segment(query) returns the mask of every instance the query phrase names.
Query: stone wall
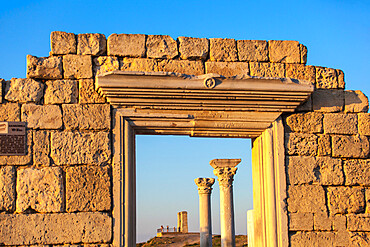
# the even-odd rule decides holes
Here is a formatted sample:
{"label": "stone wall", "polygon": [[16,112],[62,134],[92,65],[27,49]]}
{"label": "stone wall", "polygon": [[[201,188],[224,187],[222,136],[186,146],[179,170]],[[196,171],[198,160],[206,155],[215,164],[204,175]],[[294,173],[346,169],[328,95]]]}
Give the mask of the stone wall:
{"label": "stone wall", "polygon": [[284,116],[286,133],[286,158],[290,239],[291,246],[342,246],[347,246],[349,241],[356,246],[364,246],[370,242],[370,165],[369,152],[370,118],[367,97],[359,91],[345,91],[344,75],[342,70],[306,65],[308,48],[296,41],[267,41],[178,37],[177,41],[166,35],[112,34],[107,38],[101,34],[77,34],[52,31],[50,57],[27,56],[27,78],[14,78],[10,81],[1,80],[0,95],[0,121],[27,121],[28,152],[26,156],[0,156],[0,245],[59,245],[64,244],[93,246],[108,245],[112,243],[112,158],[111,105],[95,91],[95,76],[110,71],[162,71],[196,75],[216,73],[226,76],[241,75],[267,77],[287,77],[306,80],[314,84],[316,89],[310,100],[300,107],[297,113]]}

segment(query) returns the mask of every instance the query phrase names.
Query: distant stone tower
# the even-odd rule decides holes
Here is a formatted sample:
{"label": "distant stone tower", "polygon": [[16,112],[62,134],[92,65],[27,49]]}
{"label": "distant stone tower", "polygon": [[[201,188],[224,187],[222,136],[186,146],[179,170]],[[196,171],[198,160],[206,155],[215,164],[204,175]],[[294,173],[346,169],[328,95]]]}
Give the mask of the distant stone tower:
{"label": "distant stone tower", "polygon": [[188,227],[187,212],[185,211],[181,211],[183,212],[178,212],[178,224],[177,229],[178,227],[178,232],[187,233],[188,233]]}

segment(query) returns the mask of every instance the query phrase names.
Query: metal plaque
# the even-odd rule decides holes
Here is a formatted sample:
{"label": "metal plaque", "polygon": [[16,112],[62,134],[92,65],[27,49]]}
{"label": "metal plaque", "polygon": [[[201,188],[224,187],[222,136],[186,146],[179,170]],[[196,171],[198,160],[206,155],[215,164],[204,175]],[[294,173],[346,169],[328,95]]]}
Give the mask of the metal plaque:
{"label": "metal plaque", "polygon": [[0,122],[0,155],[26,155],[26,122]]}

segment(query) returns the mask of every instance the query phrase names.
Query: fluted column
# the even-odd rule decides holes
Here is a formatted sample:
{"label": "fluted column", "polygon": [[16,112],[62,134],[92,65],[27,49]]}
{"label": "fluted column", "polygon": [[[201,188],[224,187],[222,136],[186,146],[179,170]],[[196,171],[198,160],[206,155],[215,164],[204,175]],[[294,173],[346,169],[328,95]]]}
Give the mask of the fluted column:
{"label": "fluted column", "polygon": [[210,165],[214,168],[214,173],[218,178],[220,189],[220,213],[221,235],[221,247],[235,247],[235,226],[234,219],[233,196],[233,178],[237,170],[236,166],[241,162],[241,159],[215,159],[210,161]]}
{"label": "fluted column", "polygon": [[211,210],[211,202],[210,198],[212,189],[212,186],[216,180],[212,178],[198,178],[194,180],[198,187],[199,199],[199,206],[200,228],[200,247],[212,247],[212,231]]}

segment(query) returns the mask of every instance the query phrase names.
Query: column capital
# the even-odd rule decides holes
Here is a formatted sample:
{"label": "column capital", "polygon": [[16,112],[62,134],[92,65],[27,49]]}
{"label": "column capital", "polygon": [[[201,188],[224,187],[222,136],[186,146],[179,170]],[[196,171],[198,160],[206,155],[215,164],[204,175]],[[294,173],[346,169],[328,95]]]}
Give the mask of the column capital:
{"label": "column capital", "polygon": [[215,179],[211,178],[197,178],[193,181],[195,181],[195,183],[198,187],[198,193],[201,194],[211,194],[212,188],[213,183],[214,185]]}
{"label": "column capital", "polygon": [[236,167],[221,167],[219,168],[215,168],[213,172],[218,178],[219,185],[223,187],[228,187],[232,186],[234,180],[233,178],[236,173],[237,169]]}

